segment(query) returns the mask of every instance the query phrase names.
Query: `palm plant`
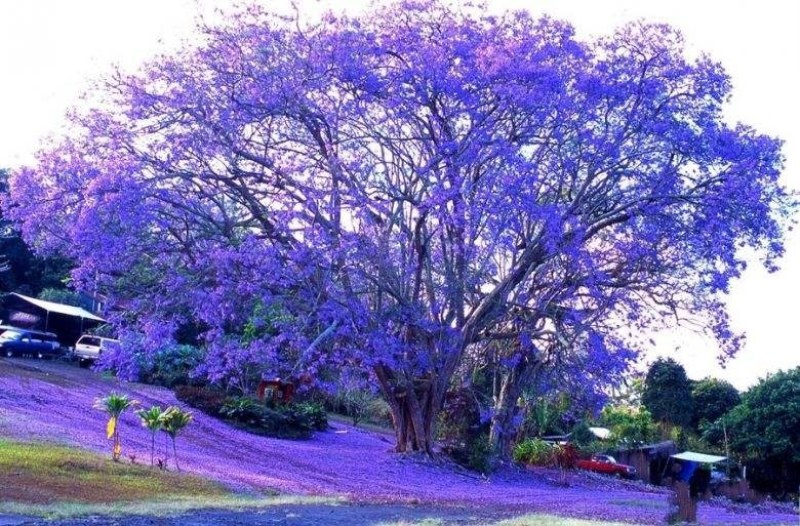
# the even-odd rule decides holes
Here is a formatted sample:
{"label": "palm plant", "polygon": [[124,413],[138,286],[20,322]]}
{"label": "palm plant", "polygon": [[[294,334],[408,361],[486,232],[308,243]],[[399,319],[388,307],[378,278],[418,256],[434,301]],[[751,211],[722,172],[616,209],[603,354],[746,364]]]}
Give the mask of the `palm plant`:
{"label": "palm plant", "polygon": [[160,406],[156,405],[146,410],[142,409],[137,412],[143,426],[150,430],[151,434],[151,466],[154,466],[154,456],[156,435],[158,431],[162,429],[162,423],[161,418],[163,411]]}
{"label": "palm plant", "polygon": [[113,439],[112,459],[117,462],[121,455],[121,443],[120,439],[118,421],[122,413],[138,403],[136,400],[132,400],[127,395],[114,392],[105,397],[97,399],[94,404],[95,408],[105,411],[110,416],[106,426],[107,438]]}
{"label": "palm plant", "polygon": [[185,411],[175,406],[170,406],[161,414],[160,419],[162,428],[172,439],[175,462],[177,470],[180,471],[176,447],[176,441],[177,435],[193,420],[193,413]]}

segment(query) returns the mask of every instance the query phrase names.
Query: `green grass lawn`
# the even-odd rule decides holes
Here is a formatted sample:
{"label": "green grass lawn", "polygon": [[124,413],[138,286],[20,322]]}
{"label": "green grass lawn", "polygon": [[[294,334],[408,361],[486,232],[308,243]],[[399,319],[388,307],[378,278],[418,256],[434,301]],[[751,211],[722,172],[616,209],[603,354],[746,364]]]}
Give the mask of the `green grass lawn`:
{"label": "green grass lawn", "polygon": [[44,443],[28,443],[0,440],[0,501],[6,502],[10,501],[27,504],[44,504],[66,501],[87,504],[96,504],[127,501],[195,496],[200,497],[221,497],[230,493],[221,486],[195,476],[163,471],[143,465],[112,461],[99,455],[74,448]]}
{"label": "green grass lawn", "polygon": [[47,443],[26,443],[0,439],[0,513],[62,518],[86,515],[172,515],[198,508],[243,509],[285,504],[339,504],[341,500],[326,498],[283,496],[243,496],[234,494],[219,484],[192,475],[164,471],[145,465],[111,461],[107,457],[75,448]]}

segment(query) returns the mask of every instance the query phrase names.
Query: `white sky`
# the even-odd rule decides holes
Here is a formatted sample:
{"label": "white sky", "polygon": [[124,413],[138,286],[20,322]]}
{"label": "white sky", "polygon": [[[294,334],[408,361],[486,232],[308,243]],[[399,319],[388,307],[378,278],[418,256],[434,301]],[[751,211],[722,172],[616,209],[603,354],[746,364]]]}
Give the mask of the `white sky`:
{"label": "white sky", "polygon": [[[131,70],[158,53],[170,50],[192,35],[198,9],[212,20],[215,7],[230,5],[222,0],[1,0],[0,5],[0,167],[14,167],[28,162],[49,134],[58,134],[66,110],[77,102],[93,80],[110,71],[113,62]],[[726,114],[731,121],[742,121],[786,140],[784,183],[800,190],[800,28],[800,3],[789,0],[733,1],[711,0],[487,0],[490,10],[525,9],[570,21],[582,36],[604,34],[626,21],[639,18],[669,23],[683,32],[691,52],[705,51],[723,63],[733,79],[734,95]],[[684,364],[690,377],[718,376],[743,389],[770,372],[800,365],[795,330],[800,324],[796,302],[800,295],[800,237],[792,235],[781,271],[770,275],[754,264],[732,290],[729,302],[734,328],[748,333],[747,347],[723,370],[716,364],[714,343],[677,330],[658,337],[661,354],[669,354]],[[310,2],[312,12],[327,6],[349,6],[352,10],[367,9],[364,1],[334,2]]]}

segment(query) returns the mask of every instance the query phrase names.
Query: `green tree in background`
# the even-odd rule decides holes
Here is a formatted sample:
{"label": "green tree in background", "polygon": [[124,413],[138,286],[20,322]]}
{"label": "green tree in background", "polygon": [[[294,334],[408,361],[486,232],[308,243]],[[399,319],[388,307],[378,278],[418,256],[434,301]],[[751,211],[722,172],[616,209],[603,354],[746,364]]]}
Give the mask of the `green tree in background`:
{"label": "green tree in background", "polygon": [[692,395],[694,406],[691,425],[695,430],[699,430],[703,427],[714,422],[739,404],[741,400],[740,394],[734,386],[726,381],[709,377],[695,383],[692,389]]}
{"label": "green tree in background", "polygon": [[692,385],[683,367],[671,358],[656,360],[651,366],[645,378],[642,400],[643,405],[651,414],[654,419],[661,424],[663,433],[669,436],[674,426],[687,427],[691,422],[693,414]]}
{"label": "green tree in background", "polygon": [[657,429],[649,411],[643,407],[635,408],[624,406],[606,406],[601,413],[600,423],[611,431],[613,439],[619,444],[625,446],[636,446],[650,443],[656,439]]}
{"label": "green tree in background", "polygon": [[733,449],[749,457],[774,457],[781,458],[788,462],[800,462],[800,367],[787,371],[781,371],[762,380],[742,396],[742,402],[726,415],[725,420]]}

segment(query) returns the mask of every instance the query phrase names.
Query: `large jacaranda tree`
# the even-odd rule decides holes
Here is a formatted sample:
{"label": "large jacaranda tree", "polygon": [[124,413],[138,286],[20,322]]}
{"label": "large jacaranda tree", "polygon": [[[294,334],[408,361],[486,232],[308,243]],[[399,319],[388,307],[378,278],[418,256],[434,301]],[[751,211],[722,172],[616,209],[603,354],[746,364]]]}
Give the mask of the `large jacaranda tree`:
{"label": "large jacaranda tree", "polygon": [[507,436],[519,390],[541,371],[569,366],[591,386],[614,378],[641,347],[642,330],[668,320],[693,324],[717,336],[725,353],[733,353],[740,341],[729,329],[721,295],[743,268],[741,247],[759,249],[769,267],[782,252],[782,224],[792,205],[778,181],[781,165],[780,142],[742,125],[730,127],[721,116],[731,83],[719,65],[707,58],[685,59],[679,34],[662,25],[632,24],[598,41],[578,41],[570,24],[514,12],[498,17],[456,11],[436,1],[408,0],[356,19],[328,16],[315,25],[250,8],[230,17],[225,25],[204,29],[205,44],[156,61],[139,73],[114,77],[92,111],[75,112],[72,134],[40,153],[37,166],[14,171],[5,211],[38,249],[64,251],[80,263],[74,279],[85,288],[100,288],[124,302],[126,317],[152,338],[168,336],[188,320],[202,328],[209,345],[208,373],[219,379],[243,363],[262,363],[264,372],[314,374],[324,363],[369,369],[393,410],[398,450],[431,451],[434,424],[450,382],[467,353],[494,352],[502,367],[492,425],[493,440]]}

